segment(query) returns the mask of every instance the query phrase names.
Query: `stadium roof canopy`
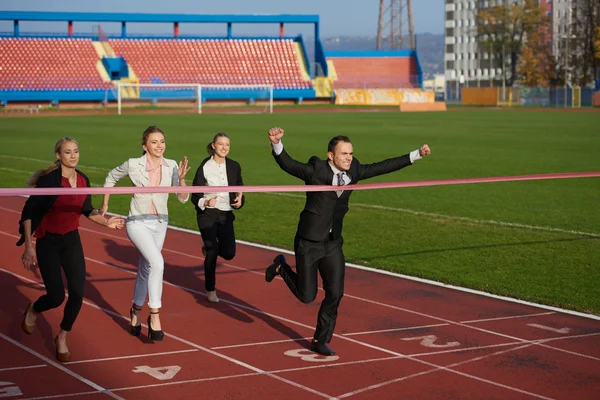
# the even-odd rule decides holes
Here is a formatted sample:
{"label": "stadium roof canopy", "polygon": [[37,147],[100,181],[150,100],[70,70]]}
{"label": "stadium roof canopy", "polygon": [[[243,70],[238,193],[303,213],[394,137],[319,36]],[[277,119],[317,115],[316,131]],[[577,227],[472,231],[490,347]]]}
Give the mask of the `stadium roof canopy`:
{"label": "stadium roof canopy", "polygon": [[244,15],[238,14],[208,15],[204,14],[155,14],[133,13],[98,13],[76,12],[40,12],[18,11],[0,11],[0,20],[27,21],[77,21],[100,22],[130,22],[167,23],[171,22],[188,23],[312,23],[319,24],[319,15],[263,14]]}

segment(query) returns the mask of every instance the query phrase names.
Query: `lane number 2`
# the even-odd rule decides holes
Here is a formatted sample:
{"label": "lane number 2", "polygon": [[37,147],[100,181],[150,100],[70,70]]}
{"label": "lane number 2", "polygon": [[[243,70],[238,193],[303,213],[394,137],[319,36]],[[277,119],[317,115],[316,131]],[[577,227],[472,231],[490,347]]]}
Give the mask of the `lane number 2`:
{"label": "lane number 2", "polygon": [[420,340],[420,344],[425,347],[434,348],[448,348],[460,346],[460,342],[447,342],[444,344],[436,344],[437,336],[433,335],[426,335],[424,336],[412,337],[406,338],[402,338],[402,340],[407,341],[413,341]]}

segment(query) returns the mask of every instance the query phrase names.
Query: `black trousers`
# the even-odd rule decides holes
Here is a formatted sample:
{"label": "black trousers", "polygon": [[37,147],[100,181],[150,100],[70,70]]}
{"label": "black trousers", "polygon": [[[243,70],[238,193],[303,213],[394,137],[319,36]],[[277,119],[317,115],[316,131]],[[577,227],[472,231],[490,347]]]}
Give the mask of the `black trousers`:
{"label": "black trousers", "polygon": [[217,257],[219,256],[226,260],[230,260],[234,258],[236,253],[236,246],[233,222],[235,218],[232,211],[223,211],[216,209],[206,209],[201,213],[197,213],[197,219],[198,225],[206,250],[206,255],[204,263],[205,287],[207,291],[214,291],[216,283],[216,269]]}
{"label": "black trousers", "polygon": [[296,266],[296,273],[289,265],[285,264],[280,267],[280,274],[292,293],[303,303],[310,303],[316,298],[318,287],[317,270],[321,276],[325,293],[325,297],[321,304],[318,315],[314,339],[323,343],[330,343],[336,323],[339,305],[343,296],[344,289],[345,261],[342,248],[342,239],[330,240],[323,242],[316,242],[308,241],[296,236],[294,243]]}
{"label": "black trousers", "polygon": [[61,267],[64,271],[66,277],[69,296],[64,309],[63,318],[60,326],[63,331],[70,331],[80,311],[83,301],[86,272],[86,265],[82,246],[78,230],[75,230],[63,235],[48,233],[36,241],[36,252],[39,268],[47,292],[34,303],[34,310],[39,313],[58,307],[63,303],[65,296]]}

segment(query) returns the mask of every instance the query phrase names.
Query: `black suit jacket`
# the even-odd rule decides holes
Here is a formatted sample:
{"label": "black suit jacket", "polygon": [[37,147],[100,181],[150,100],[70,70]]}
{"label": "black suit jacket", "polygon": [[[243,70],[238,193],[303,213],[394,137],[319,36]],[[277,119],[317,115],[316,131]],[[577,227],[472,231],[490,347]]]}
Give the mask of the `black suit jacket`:
{"label": "black suit jacket", "polygon": [[[227,176],[228,186],[243,186],[243,182],[241,172],[241,167],[239,163],[229,158],[225,158]],[[208,161],[212,158],[208,157],[202,161],[201,164],[197,170],[193,182],[192,186],[206,186],[207,184],[206,178],[204,174],[203,168],[207,161]],[[198,207],[198,202],[204,195],[204,193],[192,193],[191,200],[192,198],[192,203],[198,213],[204,212]],[[237,194],[235,193],[230,191],[230,199],[232,203]],[[241,209],[245,203],[245,197],[243,194],[242,199],[242,205],[237,209]]]}
{"label": "black suit jacket", "polygon": [[[56,195],[33,195],[28,198],[24,205],[19,223],[19,233],[22,235],[16,245],[20,246],[25,242],[23,222],[29,218],[31,221],[31,231],[33,233],[45,215],[52,207],[58,196]],[[43,188],[62,187],[62,172],[60,167],[40,177],[35,187]],[[94,210],[91,200],[91,195],[87,195],[82,208],[82,214],[87,217]],[[76,170],[85,180],[87,188],[91,186],[88,177],[80,171]]]}
{"label": "black suit jacket", "polygon": [[[340,238],[342,233],[343,219],[348,210],[348,202],[352,191],[345,185],[343,194],[338,198],[335,191],[321,192],[306,192],[306,201],[304,209],[301,213],[297,231],[297,235],[304,239],[312,241],[324,241],[328,238],[330,233],[333,240]],[[311,157],[308,163],[302,163],[292,159],[284,149],[280,155],[273,154],[280,168],[288,173],[301,179],[308,185],[331,185],[333,181],[333,171],[327,160],[322,160],[315,156]],[[350,167],[346,172],[350,179],[350,185],[355,184],[359,181],[398,170],[407,166],[411,165],[410,156],[407,154],[402,156],[388,159],[383,161],[371,164],[362,164],[354,157]]]}

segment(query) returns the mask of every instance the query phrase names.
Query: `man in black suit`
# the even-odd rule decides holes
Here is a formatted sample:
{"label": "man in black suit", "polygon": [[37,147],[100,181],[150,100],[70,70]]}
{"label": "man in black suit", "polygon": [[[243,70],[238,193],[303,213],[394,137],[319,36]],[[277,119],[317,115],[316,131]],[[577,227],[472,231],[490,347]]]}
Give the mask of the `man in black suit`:
{"label": "man in black suit", "polygon": [[[348,203],[352,190],[337,190],[339,191],[307,192],[305,207],[301,213],[294,244],[296,272],[291,269],[282,254],[276,257],[273,264],[266,269],[265,278],[267,282],[271,282],[275,276],[280,275],[294,295],[303,303],[311,303],[315,298],[318,290],[317,270],[322,277],[325,296],[319,311],[316,330],[309,349],[327,357],[336,353],[326,345],[331,341],[344,288],[345,261],[342,248],[343,239],[341,234],[344,216],[348,210]],[[276,127],[269,130],[269,136],[275,160],[284,171],[303,180],[305,184],[342,186],[356,183],[361,180],[396,171],[410,165],[415,161],[431,153],[427,144],[409,154],[375,163],[362,165],[353,155],[353,147],[348,136],[337,136],[331,139],[328,146],[327,161],[314,156],[305,164],[292,159],[284,149],[281,140],[284,133],[283,129]]]}

